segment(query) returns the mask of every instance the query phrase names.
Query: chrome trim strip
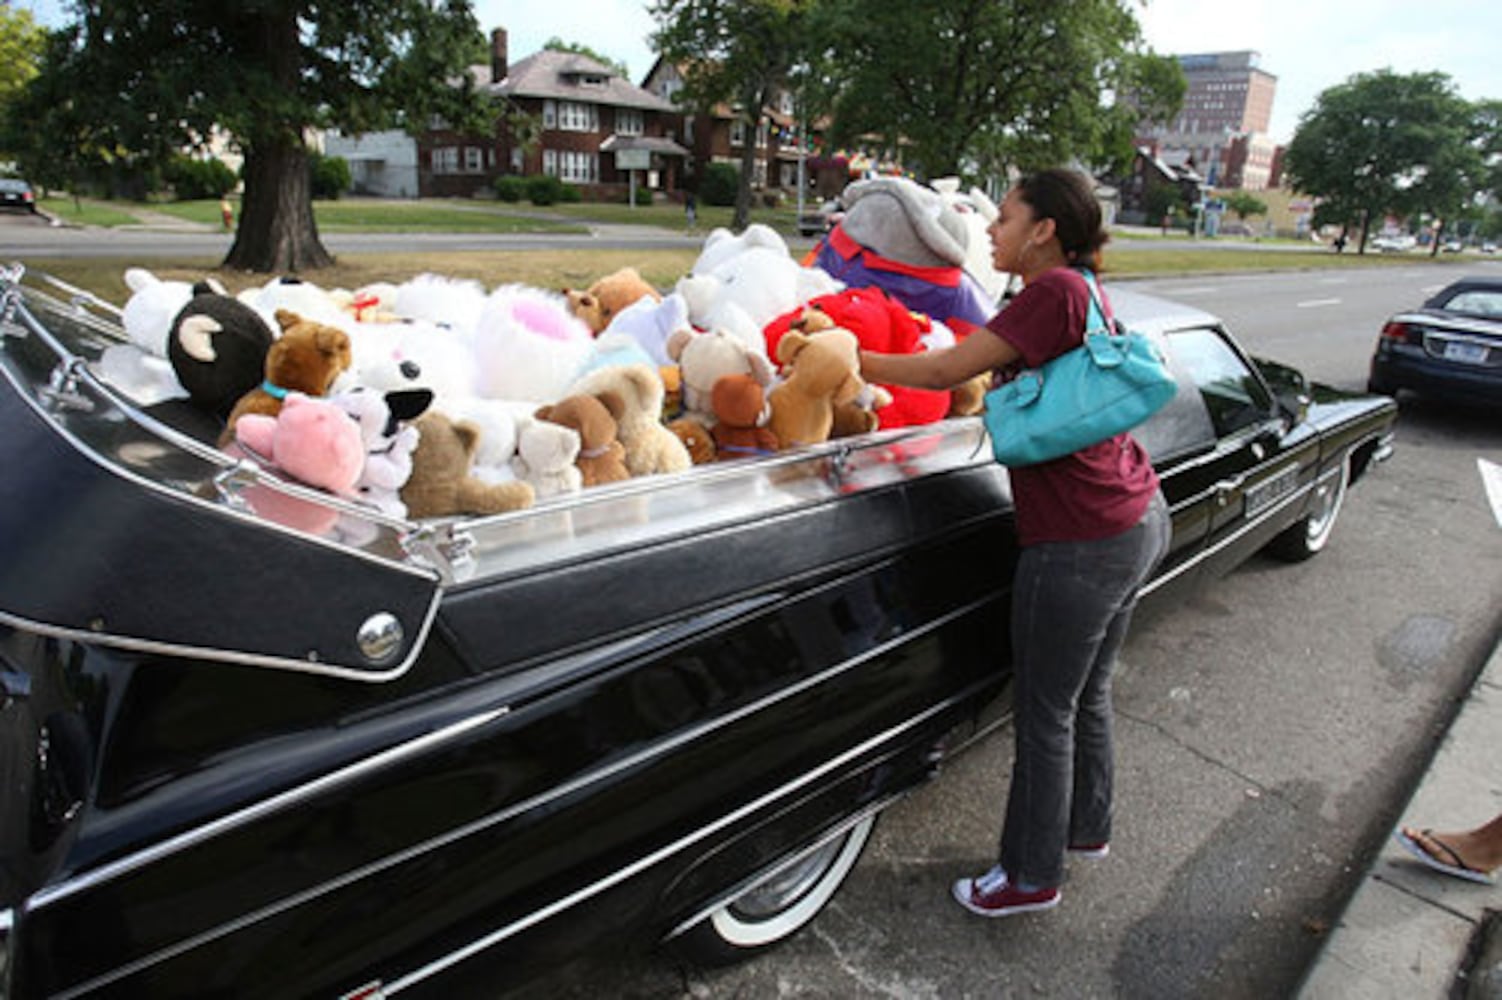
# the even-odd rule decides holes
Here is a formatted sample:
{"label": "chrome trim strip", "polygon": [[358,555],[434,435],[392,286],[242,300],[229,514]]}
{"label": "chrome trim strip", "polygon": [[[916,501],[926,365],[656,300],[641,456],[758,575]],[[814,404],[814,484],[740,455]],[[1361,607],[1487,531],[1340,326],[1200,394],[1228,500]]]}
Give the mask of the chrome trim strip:
{"label": "chrome trim strip", "polygon": [[474,715],[379,752],[317,778],[106,864],[77,877],[40,891],[29,898],[28,909],[37,910],[127,874],[170,855],[199,845],[234,828],[295,806],[325,791],[393,765],[484,726],[510,713],[510,706],[500,706]]}
{"label": "chrome trim strip", "polygon": [[35,634],[136,652],[193,658],[238,665],[271,668],[371,683],[381,683],[398,678],[407,672],[420,656],[441,604],[442,591],[436,588],[430,597],[428,607],[406,658],[386,670],[370,670],[311,660],[305,660],[184,645],[51,625],[0,610],[0,624]]}
{"label": "chrome trim strip", "polygon": [[[681,732],[670,739],[464,825],[268,905],[232,921],[176,943],[72,988],[62,996],[75,997],[165,960],[482,831],[642,763],[811,688],[975,610],[992,598],[983,596],[908,633],[724,715]],[[196,829],[32,897],[31,908],[36,909],[225,831],[230,827],[270,811],[267,801],[214,821],[212,833],[200,836]],[[277,797],[290,803],[310,797],[313,786],[326,787],[339,775],[372,769],[374,757]],[[488,936],[485,948],[565,908],[556,902],[513,925],[501,936]],[[638,863],[624,874],[617,873],[591,889],[583,890],[568,898],[568,906],[613,885],[646,866]],[[504,708],[421,738],[426,739],[488,722],[509,710]],[[723,818],[677,844],[685,847],[733,820]],[[838,763],[829,763],[783,786],[792,791]],[[905,722],[908,726],[949,705],[945,702]],[[429,975],[481,949],[475,948],[424,975]],[[405,986],[418,980],[412,974],[403,979]]]}
{"label": "chrome trim strip", "polygon": [[478,939],[463,947],[403,976],[387,985],[387,996],[393,995],[428,978],[620,883],[670,856],[803,787],[949,708],[952,700],[945,700],[834,757],[817,767],[687,835],[644,856],[623,868]]}

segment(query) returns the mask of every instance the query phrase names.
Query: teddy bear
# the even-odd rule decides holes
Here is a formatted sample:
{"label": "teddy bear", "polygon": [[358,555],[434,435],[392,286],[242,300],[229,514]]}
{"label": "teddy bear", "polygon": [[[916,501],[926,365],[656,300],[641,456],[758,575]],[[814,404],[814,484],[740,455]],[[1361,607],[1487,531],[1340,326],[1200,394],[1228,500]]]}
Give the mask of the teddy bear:
{"label": "teddy bear", "polygon": [[999,211],[994,201],[978,188],[972,187],[967,191],[960,191],[960,178],[952,176],[932,179],[931,185],[946,205],[953,209],[964,224],[967,234],[964,268],[979,284],[992,303],[1000,302],[1012,279],[1010,273],[995,270],[992,261],[992,248],[987,228],[998,218]]}
{"label": "teddy bear", "polygon": [[535,500],[532,486],[524,482],[486,483],[470,474],[481,431],[469,421],[455,421],[439,411],[429,409],[413,422],[420,437],[411,457],[413,470],[399,492],[399,500],[406,505],[409,517],[420,518],[454,515],[488,515],[530,507]]}
{"label": "teddy bear", "polygon": [[345,411],[327,400],[315,399],[298,392],[289,392],[275,416],[248,412],[235,425],[234,442],[265,459],[298,481],[343,496],[352,496],[365,464],[366,451],[359,427],[349,419]]}
{"label": "teddy bear", "polygon": [[660,299],[642,298],[615,315],[602,337],[626,336],[635,342],[657,366],[664,366],[671,364],[666,347],[667,342],[676,331],[690,328],[688,304],[681,293],[674,292]]}
{"label": "teddy bear", "polygon": [[616,437],[617,426],[616,419],[623,411],[625,405],[620,395],[612,391],[604,391],[597,395],[581,394],[569,395],[555,404],[539,408],[534,415],[536,420],[557,424],[573,429],[579,435],[580,447],[574,463],[580,469],[582,486],[586,487],[625,480],[631,477],[625,463],[625,450]]}
{"label": "teddy bear", "polygon": [[667,422],[664,427],[679,440],[689,457],[692,465],[700,465],[712,463],[718,459],[715,442],[711,429],[699,418],[692,416],[680,416]]}
{"label": "teddy bear", "polygon": [[257,311],[208,285],[195,286],[194,295],[173,318],[165,348],[176,378],[195,407],[225,424],[239,399],[259,386],[265,376],[266,359],[276,336]]}
{"label": "teddy bear", "polygon": [[475,332],[487,298],[484,286],[472,279],[462,279],[428,273],[422,273],[398,285],[393,310],[398,316],[405,319],[424,320],[468,338]]}
{"label": "teddy bear", "polygon": [[516,284],[500,286],[487,298],[472,339],[475,393],[486,398],[547,403],[560,399],[595,347],[590,329],[568,311],[566,300],[559,294]]}
{"label": "teddy bear", "polygon": [[[587,373],[573,383],[568,393],[598,395],[607,392],[617,395],[624,407],[617,415],[617,437],[624,449],[626,469],[632,477],[678,472],[688,469],[693,462],[681,439],[663,425],[661,416],[664,405],[665,388],[657,370],[651,364],[629,363],[601,367]],[[607,334],[602,341],[615,335]]]}
{"label": "teddy bear", "polygon": [[347,316],[358,323],[384,323],[395,322],[402,318],[395,310],[398,288],[393,282],[375,282],[352,291],[345,289],[330,289],[328,295],[337,307]]}
{"label": "teddy bear", "polygon": [[[144,407],[182,395],[183,388],[172,369],[168,356],[167,340],[174,316],[193,298],[195,286],[185,281],[163,280],[147,269],[132,266],[124,271],[124,280],[130,294],[122,310],[120,321],[130,342],[106,346],[97,363],[99,373],[105,380]],[[204,287],[223,292],[223,288],[212,279],[205,279]]]}
{"label": "teddy bear", "polygon": [[272,279],[262,286],[243,289],[236,297],[259,312],[271,326],[276,326],[275,315],[280,309],[295,313],[310,321],[340,327],[349,319],[332,296],[320,286],[295,276],[280,276]]}
{"label": "teddy bear", "polygon": [[331,397],[329,401],[346,413],[360,431],[365,453],[364,467],[355,485],[355,494],[359,500],[393,517],[406,518],[408,509],[400,500],[399,491],[412,473],[412,453],[419,442],[419,431],[409,423],[422,414],[432,402],[432,393],[426,389],[397,390],[386,392],[358,387]]}
{"label": "teddy bear", "polygon": [[282,333],[267,351],[261,384],[243,395],[230,411],[223,440],[232,439],[234,425],[244,414],[255,413],[274,416],[280,410],[283,400],[289,392],[295,391],[314,396],[323,396],[328,393],[338,375],[351,365],[351,349],[349,336],[341,329],[305,319],[286,310],[277,310],[275,317]]}
{"label": "teddy bear", "polygon": [[846,330],[832,328],[811,334],[791,331],[779,341],[778,360],[783,366],[783,380],[768,394],[771,413],[769,427],[783,450],[826,441],[831,435],[835,406],[857,400],[865,384],[859,374],[859,346],[855,335]]}
{"label": "teddy bear", "polygon": [[912,311],[932,317],[961,335],[984,325],[996,311],[995,302],[965,269],[969,232],[964,221],[935,191],[904,177],[882,177],[851,183],[840,196],[846,214],[814,251],[813,262],[849,287],[880,287]]}
{"label": "teddy bear", "polygon": [[720,377],[714,384],[711,395],[713,409],[717,419],[712,431],[717,461],[774,453],[779,445],[776,438],[766,425],[770,416],[763,385],[750,375],[732,374]]}
{"label": "teddy bear", "polygon": [[692,330],[683,330],[675,334],[667,344],[668,355],[679,364],[684,414],[698,417],[707,427],[715,422],[711,394],[715,381],[727,374],[749,374],[765,386],[771,384],[775,371],[762,350],[750,348],[740,339],[724,331],[702,333]]}
{"label": "teddy bear", "polygon": [[551,422],[529,419],[518,427],[516,453],[511,463],[516,480],[530,485],[539,499],[577,492],[583,487],[582,474],[575,462],[580,450],[580,436],[573,428]]}
{"label": "teddy bear", "polygon": [[572,313],[586,324],[595,335],[602,333],[622,311],[642,300],[659,301],[661,294],[643,279],[635,267],[623,267],[615,272],[599,279],[584,291],[569,289],[562,290]]}
{"label": "teddy bear", "polygon": [[[800,311],[779,317],[763,330],[769,356],[775,356],[780,339],[792,328],[809,334],[832,326],[848,330],[856,335],[862,349],[891,354],[909,354],[953,345],[952,332],[926,316],[914,313],[878,287],[847,289],[836,294],[813,299]],[[889,385],[883,387],[891,403],[879,409],[879,427],[886,429],[937,422],[947,415],[951,402],[949,390],[928,390]]]}
{"label": "teddy bear", "polygon": [[762,350],[761,330],[768,322],[814,297],[838,291],[844,285],[819,268],[803,267],[793,260],[782,237],[767,225],[756,223],[738,236],[723,228],[712,231],[689,274],[680,279],[675,288],[688,304],[690,321],[701,330],[723,330],[741,338],[751,349]]}

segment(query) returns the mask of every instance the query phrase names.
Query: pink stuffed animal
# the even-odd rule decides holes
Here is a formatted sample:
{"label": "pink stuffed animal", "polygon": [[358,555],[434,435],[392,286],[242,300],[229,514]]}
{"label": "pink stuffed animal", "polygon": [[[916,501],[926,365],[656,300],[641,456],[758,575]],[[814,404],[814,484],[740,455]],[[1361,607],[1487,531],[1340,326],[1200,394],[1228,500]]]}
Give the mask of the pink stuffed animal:
{"label": "pink stuffed animal", "polygon": [[246,413],[235,425],[235,436],[238,443],[252,452],[268,459],[277,467],[300,482],[343,496],[353,496],[364,467],[366,452],[360,428],[340,407],[326,400],[311,398],[296,392],[288,394],[277,417]]}

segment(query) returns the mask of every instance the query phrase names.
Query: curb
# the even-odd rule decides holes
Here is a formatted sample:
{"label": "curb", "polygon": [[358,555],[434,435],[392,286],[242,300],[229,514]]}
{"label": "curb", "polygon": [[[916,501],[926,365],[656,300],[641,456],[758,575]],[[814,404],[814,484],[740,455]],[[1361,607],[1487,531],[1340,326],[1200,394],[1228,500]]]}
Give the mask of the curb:
{"label": "curb", "polygon": [[[1502,885],[1489,886],[1440,875],[1416,862],[1389,836],[1304,979],[1297,996],[1302,1000],[1334,1000],[1356,996],[1375,999],[1450,998],[1472,955],[1488,911],[1502,911]],[[1496,646],[1414,794],[1402,811],[1400,824],[1460,829],[1481,825],[1502,812],[1502,646]]]}

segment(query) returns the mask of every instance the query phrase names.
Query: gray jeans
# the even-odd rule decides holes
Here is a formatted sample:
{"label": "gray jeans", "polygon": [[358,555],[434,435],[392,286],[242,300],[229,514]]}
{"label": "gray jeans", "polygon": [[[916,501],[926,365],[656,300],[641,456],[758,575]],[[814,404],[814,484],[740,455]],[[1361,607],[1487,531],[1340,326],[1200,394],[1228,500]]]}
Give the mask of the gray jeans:
{"label": "gray jeans", "polygon": [[1111,833],[1113,771],[1111,674],[1141,587],[1166,552],[1171,528],[1167,507],[1160,492],[1136,526],[1119,535],[1091,542],[1044,543],[1026,547],[1019,557],[1012,598],[1016,752],[998,859],[1014,884],[1030,887],[1054,887],[1061,882],[1065,846],[1107,843]]}

